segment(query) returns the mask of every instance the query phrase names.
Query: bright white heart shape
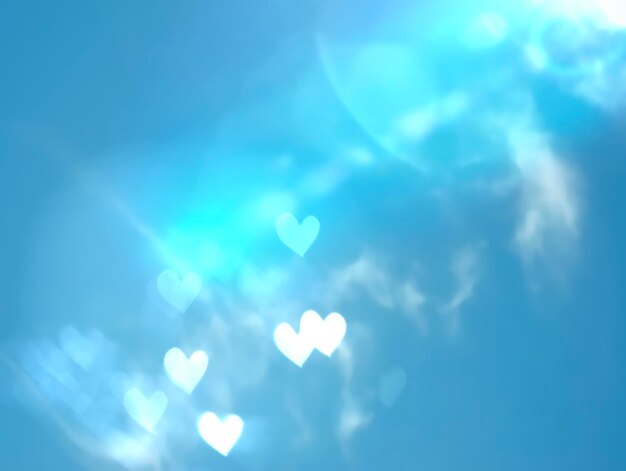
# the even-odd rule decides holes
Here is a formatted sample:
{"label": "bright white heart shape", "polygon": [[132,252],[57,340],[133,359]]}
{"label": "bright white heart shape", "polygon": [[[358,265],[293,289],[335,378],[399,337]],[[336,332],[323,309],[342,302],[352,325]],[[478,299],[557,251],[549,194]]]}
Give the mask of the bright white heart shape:
{"label": "bright white heart shape", "polygon": [[188,359],[181,349],[177,348],[172,348],[165,354],[163,362],[165,371],[172,382],[183,390],[188,394],[191,394],[201,380],[205,373],[208,365],[209,359],[208,355],[203,350],[196,350]]}
{"label": "bright white heart shape", "polygon": [[244,423],[240,417],[234,414],[227,415],[223,421],[213,412],[206,412],[197,419],[197,428],[198,432],[204,441],[222,455],[227,456],[239,439],[243,431]]}
{"label": "bright white heart shape", "polygon": [[311,341],[296,333],[292,327],[287,323],[281,323],[274,329],[274,342],[280,352],[297,366],[302,367],[311,354],[314,349],[314,345]]}
{"label": "bright white heart shape", "polygon": [[334,351],[338,348],[346,334],[347,326],[346,322],[342,315],[338,313],[330,313],[323,321],[317,333],[317,340],[315,345],[318,350],[323,354],[330,357]]}
{"label": "bright white heart shape", "polygon": [[146,430],[152,432],[154,428],[160,420],[164,413],[168,403],[168,397],[161,391],[156,391],[148,398],[137,388],[132,388],[126,392],[124,399],[124,404],[129,416]]}
{"label": "bright white heart shape", "polygon": [[338,347],[346,334],[347,326],[345,319],[338,313],[331,313],[324,320],[316,311],[308,310],[301,316],[299,334],[287,323],[282,323],[277,326],[274,332],[274,340],[277,347],[287,358],[300,367],[306,362],[314,349],[329,357]]}
{"label": "bright white heart shape", "polygon": [[161,273],[157,279],[157,287],[163,299],[179,312],[184,313],[200,292],[202,283],[200,277],[194,273],[188,273],[181,280],[177,272],[173,270],[166,270]]}
{"label": "bright white heart shape", "polygon": [[323,328],[324,321],[321,317],[316,311],[312,310],[306,310],[302,315],[300,319],[300,330],[299,334],[306,337],[315,343],[317,339],[321,333]]}

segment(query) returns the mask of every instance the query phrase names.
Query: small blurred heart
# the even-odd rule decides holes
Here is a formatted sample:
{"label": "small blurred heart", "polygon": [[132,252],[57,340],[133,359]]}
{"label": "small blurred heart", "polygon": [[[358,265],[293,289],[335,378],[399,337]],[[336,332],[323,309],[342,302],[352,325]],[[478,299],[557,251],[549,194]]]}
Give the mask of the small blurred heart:
{"label": "small blurred heart", "polygon": [[84,370],[89,370],[93,364],[98,354],[99,347],[95,340],[95,334],[92,333],[91,338],[84,336],[72,326],[66,326],[59,334],[59,343],[62,349],[70,359]]}
{"label": "small blurred heart", "polygon": [[166,395],[161,391],[156,391],[148,398],[137,388],[132,388],[126,392],[124,399],[124,405],[130,417],[147,431],[152,432],[162,417],[167,407],[168,399]]}
{"label": "small blurred heart", "polygon": [[320,224],[319,220],[314,216],[307,216],[300,225],[293,214],[289,213],[283,213],[277,219],[275,225],[278,236],[285,245],[297,254],[303,257],[309,249],[319,234]]}
{"label": "small blurred heart", "polygon": [[181,279],[176,271],[170,270],[166,270],[161,273],[157,279],[157,286],[160,293],[164,300],[180,313],[184,313],[192,303],[200,292],[202,283],[200,277],[194,273],[188,273]]}

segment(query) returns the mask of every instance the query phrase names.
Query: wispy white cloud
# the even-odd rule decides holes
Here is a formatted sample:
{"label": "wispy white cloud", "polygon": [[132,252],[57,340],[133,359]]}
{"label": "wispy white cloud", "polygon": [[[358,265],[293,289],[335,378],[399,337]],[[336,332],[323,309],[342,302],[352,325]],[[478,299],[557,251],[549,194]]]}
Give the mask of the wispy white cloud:
{"label": "wispy white cloud", "polygon": [[580,210],[579,181],[573,169],[557,157],[551,147],[547,137],[534,126],[529,119],[523,119],[510,128],[507,133],[513,160],[521,175],[522,189],[521,213],[514,239],[515,243],[526,262],[531,263],[554,252],[554,250],[570,245],[575,240],[579,230]]}
{"label": "wispy white cloud", "polygon": [[456,287],[448,301],[442,306],[440,311],[443,316],[446,323],[445,326],[450,336],[457,336],[461,328],[461,307],[469,301],[474,295],[476,287],[480,279],[479,269],[480,255],[480,246],[466,246],[457,251],[453,256],[451,261],[450,268],[456,282]]}
{"label": "wispy white cloud", "polygon": [[449,95],[423,108],[413,110],[401,117],[397,123],[397,132],[401,140],[417,142],[423,139],[438,127],[457,117],[467,109],[469,100],[467,96],[458,92]]}
{"label": "wispy white cloud", "polygon": [[336,270],[331,276],[326,291],[328,305],[337,305],[340,301],[348,300],[365,293],[380,307],[391,310],[397,310],[407,317],[413,322],[420,333],[427,334],[427,321],[422,308],[426,300],[426,296],[419,288],[414,280],[402,278],[393,275],[385,268],[383,264],[372,255],[365,253],[353,262]]}
{"label": "wispy white cloud", "polygon": [[626,28],[626,11],[623,0],[543,0],[535,1],[533,7],[540,10],[534,14],[544,16],[564,30],[559,37],[555,37],[550,41],[544,41],[534,38],[534,42],[527,44],[525,50],[529,65],[537,72],[550,74],[564,86],[569,88],[581,98],[608,111],[613,111],[626,105],[626,94],[622,86],[626,77],[626,68],[623,63],[623,33]]}
{"label": "wispy white cloud", "polygon": [[584,77],[574,87],[575,92],[592,104],[609,111],[614,111],[626,105],[626,91],[622,85],[626,80],[626,68],[621,64],[607,64],[605,61],[599,60],[587,72]]}
{"label": "wispy white cloud", "polygon": [[423,306],[426,301],[425,295],[420,291],[418,289],[415,283],[411,281],[407,281],[398,287],[399,302],[402,307],[404,313],[411,321],[415,326],[420,334],[424,335],[428,334],[429,329],[427,319],[424,311]]}
{"label": "wispy white cloud", "polygon": [[478,248],[469,246],[461,249],[453,256],[451,264],[451,270],[456,280],[457,287],[452,296],[442,309],[443,312],[450,312],[458,310],[474,295],[475,287],[479,280],[478,266],[479,258]]}
{"label": "wispy white cloud", "polygon": [[358,292],[363,291],[367,292],[376,303],[385,308],[393,308],[395,303],[393,282],[389,274],[378,265],[372,256],[367,255],[363,255],[355,261],[335,271],[331,279],[329,297],[343,299],[354,297]]}
{"label": "wispy white cloud", "polygon": [[342,406],[336,430],[337,436],[344,448],[347,446],[349,440],[355,433],[364,428],[370,423],[373,418],[373,414],[370,412],[366,412],[349,393],[344,392],[343,396]]}

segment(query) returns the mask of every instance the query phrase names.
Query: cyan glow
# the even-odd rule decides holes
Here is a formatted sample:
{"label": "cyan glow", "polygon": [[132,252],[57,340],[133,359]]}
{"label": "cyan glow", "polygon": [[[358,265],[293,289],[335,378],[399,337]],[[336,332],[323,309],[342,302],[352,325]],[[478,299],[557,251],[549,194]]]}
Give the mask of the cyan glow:
{"label": "cyan glow", "polygon": [[320,221],[314,216],[307,216],[300,224],[292,213],[283,213],[277,219],[275,225],[278,236],[283,243],[297,254],[303,257],[317,238],[320,228]]}

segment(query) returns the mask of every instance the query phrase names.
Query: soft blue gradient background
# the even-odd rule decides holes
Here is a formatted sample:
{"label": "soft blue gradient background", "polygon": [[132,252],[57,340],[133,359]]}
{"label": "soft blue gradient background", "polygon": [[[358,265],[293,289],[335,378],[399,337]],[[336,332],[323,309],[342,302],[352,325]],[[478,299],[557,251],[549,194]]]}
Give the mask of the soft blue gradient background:
{"label": "soft blue gradient background", "polygon": [[[162,355],[174,344],[207,349],[212,353],[206,383],[186,402],[169,392],[171,403],[155,446],[158,465],[136,469],[232,470],[621,470],[626,468],[626,289],[626,225],[624,219],[626,157],[625,81],[608,87],[610,108],[578,92],[577,79],[554,68],[537,74],[526,67],[519,47],[534,17],[521,5],[506,7],[511,39],[494,50],[473,52],[454,45],[454,30],[475,12],[490,11],[499,4],[451,2],[435,9],[419,2],[394,1],[382,8],[374,2],[307,0],[229,1],[39,2],[5,1],[0,16],[0,454],[0,470],[95,470],[126,469],[102,448],[112,429],[140,433],[108,391],[115,372],[140,372],[160,380]],[[488,127],[494,116],[524,115],[519,95],[533,102],[533,125],[547,137],[555,154],[576,176],[576,231],[553,230],[543,252],[528,261],[514,240],[524,203],[524,175],[515,169],[500,126]],[[76,378],[79,386],[99,391],[87,411],[75,412],[49,394],[24,358],[30,347],[57,341],[59,331],[68,324],[84,332],[97,328],[110,343],[110,352],[94,370]],[[271,330],[281,320],[295,323],[305,309],[344,314],[353,362],[313,356],[301,371],[282,358],[271,342]],[[470,96],[470,110],[443,124],[416,150],[376,134],[397,107],[437,101],[454,90]],[[183,318],[168,317],[155,299],[154,280],[167,267],[200,273],[207,292]],[[193,413],[213,409],[238,412],[246,422],[244,437],[226,460],[197,438]],[[320,235],[304,259],[294,256],[276,237],[273,220],[284,211],[321,220]],[[376,36],[412,48],[410,67],[383,60],[350,70],[352,51]],[[375,397],[381,378],[394,367],[406,371],[408,383],[392,408],[384,408]],[[599,39],[601,47],[586,52],[610,63],[605,49],[619,52],[609,65],[623,71],[623,34],[617,31]],[[337,430],[341,415],[351,410],[368,421],[343,440]],[[406,314],[398,294],[406,282],[425,296],[418,309]],[[340,272],[361,259],[353,277],[367,277],[340,293]],[[445,308],[467,282],[473,287],[458,308]],[[455,259],[470,252],[469,274],[455,272]],[[227,400],[216,399],[214,378],[230,387]],[[467,155],[481,155],[478,163],[464,164]],[[563,60],[577,64],[576,47]],[[428,156],[416,163],[413,152]]]}

